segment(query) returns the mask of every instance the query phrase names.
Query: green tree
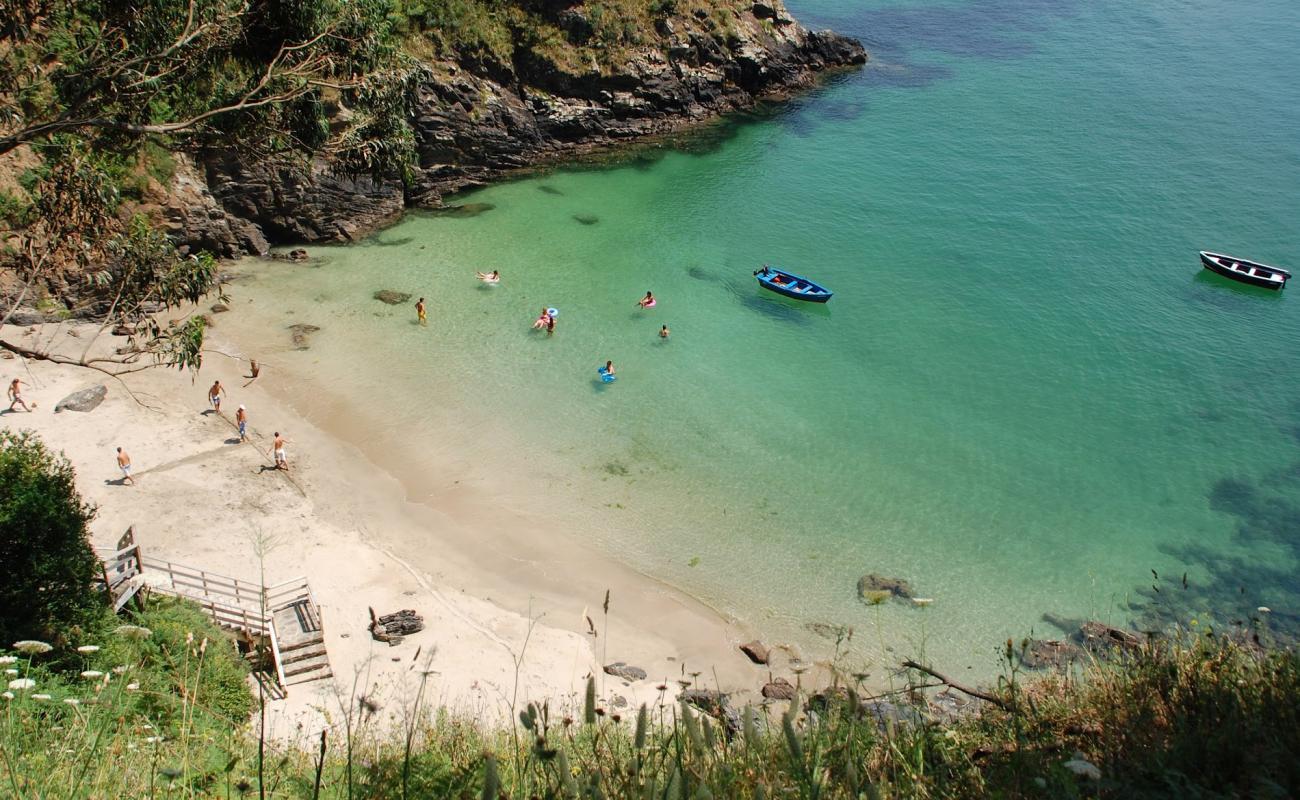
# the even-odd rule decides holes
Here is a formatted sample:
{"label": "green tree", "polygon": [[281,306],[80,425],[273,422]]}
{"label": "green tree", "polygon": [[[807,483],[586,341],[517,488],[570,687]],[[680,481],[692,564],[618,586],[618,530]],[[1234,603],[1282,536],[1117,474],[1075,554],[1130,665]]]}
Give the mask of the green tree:
{"label": "green tree", "polygon": [[27,638],[59,643],[93,627],[103,616],[106,601],[93,584],[101,569],[88,540],[88,524],[95,514],[94,507],[84,502],[75,488],[73,468],[64,456],[51,453],[33,433],[0,431],[0,642],[7,644]]}

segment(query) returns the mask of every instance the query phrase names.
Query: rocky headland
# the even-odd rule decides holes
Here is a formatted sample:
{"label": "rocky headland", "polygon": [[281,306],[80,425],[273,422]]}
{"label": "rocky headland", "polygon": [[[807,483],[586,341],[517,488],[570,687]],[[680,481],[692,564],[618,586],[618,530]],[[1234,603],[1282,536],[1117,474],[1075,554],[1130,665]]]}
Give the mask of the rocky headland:
{"label": "rocky headland", "polygon": [[[808,31],[777,1],[727,3],[661,14],[627,46],[598,63],[589,46],[598,29],[586,4],[549,0],[533,10],[567,38],[559,47],[515,45],[508,60],[484,57],[420,60],[406,97],[417,161],[405,175],[354,174],[338,167],[327,154],[264,159],[212,148],[178,157],[178,168],[154,210],[179,244],[225,257],[265,253],[272,244],[355,240],[396,221],[407,208],[440,206],[445,195],[523,169],[569,159],[586,152],[679,130],[809,87],[826,71],[865,63],[866,53],[859,42],[834,33]],[[345,124],[354,112],[337,102],[330,108],[332,123]]]}

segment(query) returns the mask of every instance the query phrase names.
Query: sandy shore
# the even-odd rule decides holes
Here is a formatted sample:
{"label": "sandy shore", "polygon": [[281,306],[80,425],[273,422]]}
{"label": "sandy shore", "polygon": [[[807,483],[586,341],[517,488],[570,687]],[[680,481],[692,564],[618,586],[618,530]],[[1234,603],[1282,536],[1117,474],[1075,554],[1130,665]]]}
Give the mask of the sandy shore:
{"label": "sandy shore", "polygon": [[[201,374],[154,368],[117,380],[83,368],[16,359],[4,361],[4,374],[32,384],[23,393],[37,410],[3,414],[5,428],[33,430],[74,464],[82,494],[100,508],[92,530],[95,545],[111,547],[130,525],[147,554],[224,575],[271,584],[306,575],[321,608],[333,679],[293,685],[267,716],[275,735],[289,738],[331,723],[356,693],[378,698],[394,719],[417,689],[419,672],[430,671],[427,700],[491,721],[503,720],[515,704],[546,699],[556,706],[579,700],[588,675],[595,674],[607,701],[653,702],[694,674],[698,686],[755,691],[769,675],[769,668],[751,664],[736,648],[752,634],[681,593],[554,534],[481,493],[455,492],[421,503],[408,502],[399,482],[335,433],[317,427],[291,410],[292,387],[278,385],[273,368],[250,382],[247,365],[230,341],[213,330]],[[409,607],[424,615],[427,628],[394,647],[372,640],[367,631],[370,607],[382,614]],[[96,326],[71,323],[30,330],[4,328],[5,338],[26,343],[49,340],[56,351],[80,354]],[[69,393],[101,383],[108,386],[108,398],[91,413],[53,412],[55,404]],[[647,679],[632,683],[604,675],[600,665],[618,660],[646,669]],[[275,471],[268,449],[275,429],[288,436],[289,472]],[[139,485],[122,486],[113,456],[120,445],[131,455]],[[232,416],[241,402],[249,408],[251,442],[239,444]],[[215,379],[228,388],[221,414],[210,413],[205,395]],[[106,335],[95,342],[95,352],[109,352],[123,342]],[[606,588],[613,593],[608,621],[601,610]]]}

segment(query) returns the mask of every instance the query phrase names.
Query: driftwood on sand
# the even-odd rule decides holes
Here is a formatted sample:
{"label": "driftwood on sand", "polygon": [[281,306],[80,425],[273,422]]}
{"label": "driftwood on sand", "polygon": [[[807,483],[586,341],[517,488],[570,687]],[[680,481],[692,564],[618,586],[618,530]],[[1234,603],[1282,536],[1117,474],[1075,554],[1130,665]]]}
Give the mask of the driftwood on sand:
{"label": "driftwood on sand", "polygon": [[373,608],[369,608],[371,622],[369,629],[373,638],[379,641],[386,642],[393,646],[401,643],[405,636],[421,631],[424,627],[423,617],[411,609],[404,609],[394,613],[381,616],[377,616]]}

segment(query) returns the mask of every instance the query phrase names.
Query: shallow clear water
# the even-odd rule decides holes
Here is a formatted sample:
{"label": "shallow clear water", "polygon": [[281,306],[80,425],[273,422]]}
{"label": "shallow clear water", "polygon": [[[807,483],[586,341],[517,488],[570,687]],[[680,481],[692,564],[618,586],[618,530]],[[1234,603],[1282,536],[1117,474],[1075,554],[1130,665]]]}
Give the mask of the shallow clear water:
{"label": "shallow clear water", "polygon": [[[1200,269],[1195,251],[1213,249],[1300,268],[1300,6],[1290,0],[1103,2],[985,0],[936,4],[801,0],[791,9],[808,23],[862,37],[874,62],[771,114],[723,126],[680,150],[660,149],[613,168],[569,170],[489,188],[457,200],[494,206],[472,218],[418,214],[358,247],[312,249],[313,267],[267,265],[236,291],[254,324],[279,331],[292,321],[320,324],[310,351],[273,354],[277,367],[332,384],[302,401],[309,413],[353,413],[366,420],[366,445],[406,476],[417,500],[454,479],[492,485],[506,504],[561,520],[570,532],[781,637],[816,641],[807,621],[876,628],[901,651],[923,647],[939,663],[989,669],[997,641],[1051,629],[1042,614],[1150,623],[1162,611],[1210,612],[1227,619],[1269,604],[1279,625],[1296,623],[1300,542],[1300,323],[1295,298],[1232,284]],[[766,261],[813,276],[837,292],[826,308],[799,304],[758,290],[750,272]],[[923,610],[893,602],[871,610],[856,600],[855,580],[866,571],[905,577],[935,604]],[[370,298],[381,287],[428,297],[433,324],[421,330],[410,307],[389,308]],[[560,309],[554,338],[529,330],[541,306]],[[482,287],[472,272],[497,268],[503,285]],[[611,358],[618,382],[603,386],[594,370]],[[660,299],[654,310],[634,308],[647,289]]]}

